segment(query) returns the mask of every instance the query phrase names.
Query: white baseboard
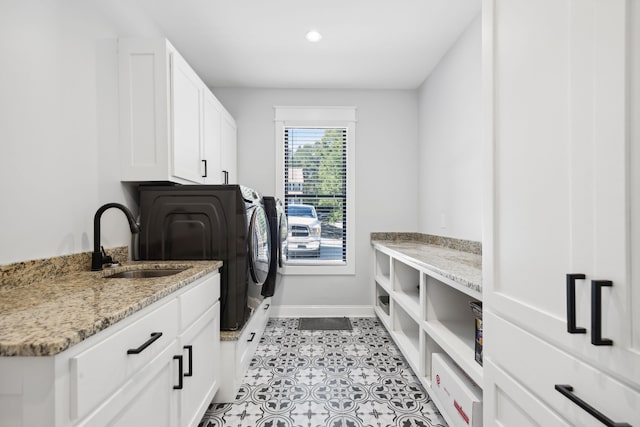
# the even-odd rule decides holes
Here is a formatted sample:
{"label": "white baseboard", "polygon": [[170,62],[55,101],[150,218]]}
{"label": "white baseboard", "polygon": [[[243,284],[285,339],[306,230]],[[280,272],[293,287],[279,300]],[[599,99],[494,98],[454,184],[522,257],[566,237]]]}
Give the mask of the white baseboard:
{"label": "white baseboard", "polygon": [[292,305],[278,306],[274,305],[271,309],[270,317],[281,317],[285,318],[298,317],[375,317],[373,306],[367,305],[357,306],[337,305]]}

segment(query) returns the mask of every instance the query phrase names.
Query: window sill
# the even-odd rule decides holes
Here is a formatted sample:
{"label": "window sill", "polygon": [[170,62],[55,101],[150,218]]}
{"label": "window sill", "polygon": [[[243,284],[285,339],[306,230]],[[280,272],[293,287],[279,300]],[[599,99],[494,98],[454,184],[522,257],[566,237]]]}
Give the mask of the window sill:
{"label": "window sill", "polygon": [[289,262],[282,268],[278,272],[283,275],[355,275],[355,263],[349,264],[339,261],[334,264],[329,263],[317,264]]}

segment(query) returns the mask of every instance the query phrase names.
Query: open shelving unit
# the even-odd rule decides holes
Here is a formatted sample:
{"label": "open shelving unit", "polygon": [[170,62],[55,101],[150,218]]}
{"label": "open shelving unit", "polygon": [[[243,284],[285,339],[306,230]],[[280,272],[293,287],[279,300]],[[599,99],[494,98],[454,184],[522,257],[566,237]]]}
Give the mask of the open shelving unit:
{"label": "open shelving unit", "polygon": [[[374,244],[375,303],[374,310],[425,388],[438,406],[441,404],[431,391],[431,356],[435,353],[445,353],[460,367],[471,380],[481,387],[483,372],[482,366],[475,360],[475,318],[469,304],[473,301],[482,301],[481,293],[426,267],[418,261],[379,244]],[[447,422],[451,425],[451,420],[443,413]]]}

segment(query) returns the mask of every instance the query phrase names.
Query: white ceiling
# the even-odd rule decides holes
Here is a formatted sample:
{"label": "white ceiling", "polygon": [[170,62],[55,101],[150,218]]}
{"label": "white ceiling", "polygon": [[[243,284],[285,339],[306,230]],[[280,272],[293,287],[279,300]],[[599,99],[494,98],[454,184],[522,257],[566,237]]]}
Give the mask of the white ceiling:
{"label": "white ceiling", "polygon": [[[460,34],[480,11],[481,0],[154,0],[136,0],[210,87],[319,88],[410,89],[417,88]],[[317,29],[324,37],[319,43],[310,43],[303,37],[311,29]]]}

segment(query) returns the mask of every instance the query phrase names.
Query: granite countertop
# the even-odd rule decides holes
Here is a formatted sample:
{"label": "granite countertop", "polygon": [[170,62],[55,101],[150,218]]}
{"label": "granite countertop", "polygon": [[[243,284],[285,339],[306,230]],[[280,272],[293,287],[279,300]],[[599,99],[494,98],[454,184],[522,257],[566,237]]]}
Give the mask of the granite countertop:
{"label": "granite countertop", "polygon": [[415,239],[407,240],[396,239],[386,240],[377,240],[374,235],[371,242],[374,247],[380,247],[392,252],[400,258],[404,258],[425,269],[433,272],[451,280],[458,284],[478,293],[482,294],[482,257],[480,253],[427,243]]}
{"label": "granite countertop", "polygon": [[[134,313],[221,267],[222,261],[144,261],[126,263],[121,266],[96,272],[86,271],[73,272],[59,277],[40,279],[30,283],[0,286],[0,356],[52,356],[63,351]],[[138,279],[126,278],[116,279],[103,277],[115,272],[139,268],[140,264],[152,268],[173,268],[188,267],[185,271],[169,276]]]}

